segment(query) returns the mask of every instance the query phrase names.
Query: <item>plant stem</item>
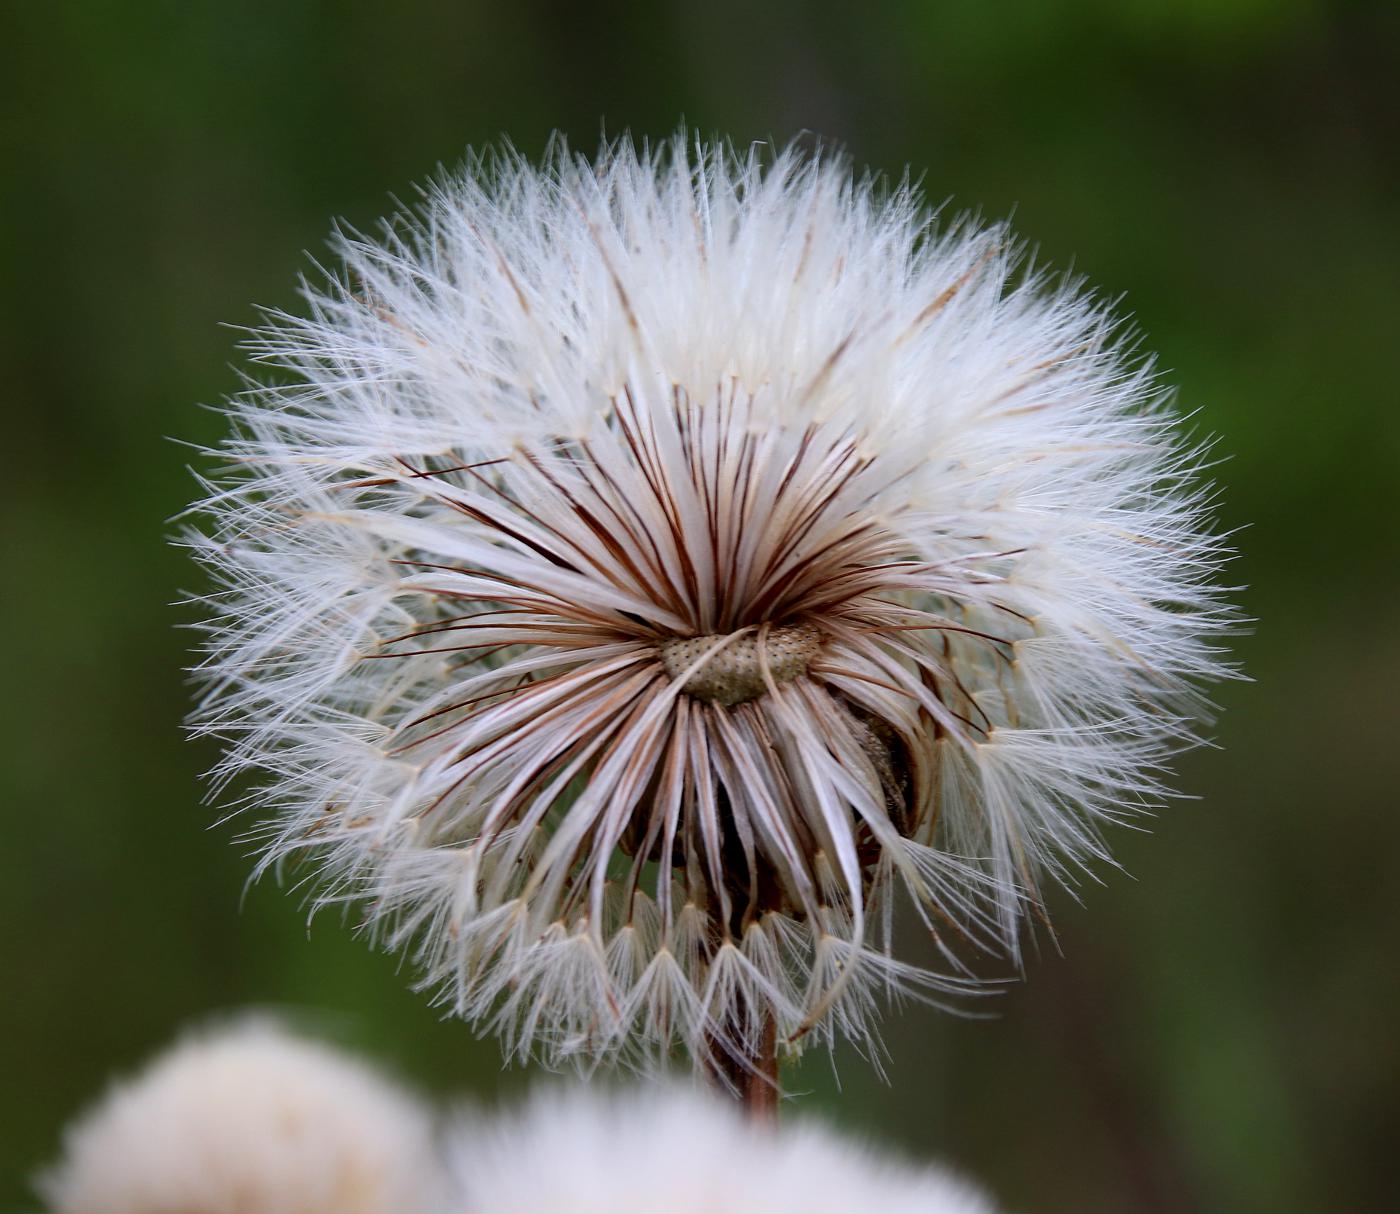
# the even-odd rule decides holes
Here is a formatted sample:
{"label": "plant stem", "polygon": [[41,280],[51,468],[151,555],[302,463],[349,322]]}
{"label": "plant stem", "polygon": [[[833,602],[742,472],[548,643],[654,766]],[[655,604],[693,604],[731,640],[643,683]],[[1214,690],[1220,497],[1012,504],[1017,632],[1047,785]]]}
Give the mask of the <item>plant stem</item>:
{"label": "plant stem", "polygon": [[754,1124],[773,1126],[777,1125],[780,1090],[776,1024],[770,1016],[765,1016],[756,1054],[747,1058],[736,1057],[729,1048],[711,1039],[705,1069],[712,1083],[737,1101]]}

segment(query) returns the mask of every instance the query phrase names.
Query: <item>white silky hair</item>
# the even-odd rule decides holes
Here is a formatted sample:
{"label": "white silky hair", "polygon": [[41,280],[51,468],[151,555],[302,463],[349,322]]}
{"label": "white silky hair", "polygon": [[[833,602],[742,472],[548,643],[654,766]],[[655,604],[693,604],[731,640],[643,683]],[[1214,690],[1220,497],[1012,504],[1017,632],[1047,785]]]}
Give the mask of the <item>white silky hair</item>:
{"label": "white silky hair", "polygon": [[[476,156],[369,237],[342,230],[333,243],[339,266],[305,287],[306,315],[274,314],[248,341],[265,378],[229,403],[233,427],[187,540],[211,572],[198,729],[227,741],[214,782],[260,819],[261,872],[310,854],[321,872],[317,904],[355,903],[374,937],[418,961],[424,985],[458,1015],[496,1030],[519,1055],[662,1062],[676,1046],[748,1057],[771,1025],[784,1051],[845,1036],[869,1046],[882,995],[901,990],[941,1002],[968,991],[967,946],[1018,956],[1027,913],[1042,914],[1042,875],[1072,884],[1091,861],[1111,861],[1100,829],[1160,803],[1168,758],[1194,740],[1202,683],[1226,673],[1217,638],[1232,624],[1215,583],[1226,547],[1210,530],[1203,447],[1184,440],[1151,363],[1082,284],[1038,271],[1004,228],[961,219],[940,227],[913,187],[855,178],[842,158],[689,143],[681,136],[654,150],[616,142],[590,164],[557,145],[538,169],[509,151]],[[892,907],[905,894],[945,961],[934,973],[892,955]],[[722,702],[704,697],[722,652],[747,663]]]}
{"label": "white silky hair", "polygon": [[49,1214],[366,1214],[439,1214],[444,1190],[431,1116],[414,1098],[363,1065],[330,1048],[292,1035],[269,1020],[256,1019],[191,1035],[136,1076],[119,1083],[65,1132],[62,1157],[38,1182]]}
{"label": "white silky hair", "polygon": [[455,1212],[474,1214],[741,1214],[790,1211],[818,1214],[877,1211],[881,1214],[995,1214],[994,1202],[977,1186],[942,1167],[913,1165],[867,1148],[810,1118],[786,1120],[780,1129],[750,1124],[732,1104],[706,1092],[665,1085],[646,1091],[541,1090],[516,1113],[461,1117],[445,1136]]}
{"label": "white silky hair", "polygon": [[459,1111],[439,1127],[435,1111],[342,1051],[292,1035],[274,1022],[260,1018],[190,1034],[134,1077],[120,1082],[66,1131],[63,1156],[39,1183],[48,1214],[550,1214],[644,1214],[722,1214],[799,1209],[805,1214],[870,1209],[893,1214],[991,1214],[994,1206],[977,1186],[940,1167],[913,1165],[867,1148],[812,1119],[787,1117],[781,1126],[754,1125],[734,1103],[713,1092],[670,1081],[645,1088],[541,1086],[519,1104],[489,1111]]}

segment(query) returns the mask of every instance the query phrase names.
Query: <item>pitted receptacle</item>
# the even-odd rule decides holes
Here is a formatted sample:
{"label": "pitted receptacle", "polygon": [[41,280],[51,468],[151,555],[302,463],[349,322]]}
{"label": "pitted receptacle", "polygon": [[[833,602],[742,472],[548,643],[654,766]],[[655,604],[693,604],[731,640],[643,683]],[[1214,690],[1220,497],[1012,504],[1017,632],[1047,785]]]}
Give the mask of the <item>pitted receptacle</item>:
{"label": "pitted receptacle", "polygon": [[[787,683],[805,673],[811,661],[817,656],[821,638],[819,630],[808,623],[771,626],[732,638],[686,679],[683,690],[694,697],[724,706],[733,706],[761,697],[767,689],[763,666],[775,684]],[[667,674],[675,680],[724,639],[722,633],[668,640],[660,646],[660,657]]]}

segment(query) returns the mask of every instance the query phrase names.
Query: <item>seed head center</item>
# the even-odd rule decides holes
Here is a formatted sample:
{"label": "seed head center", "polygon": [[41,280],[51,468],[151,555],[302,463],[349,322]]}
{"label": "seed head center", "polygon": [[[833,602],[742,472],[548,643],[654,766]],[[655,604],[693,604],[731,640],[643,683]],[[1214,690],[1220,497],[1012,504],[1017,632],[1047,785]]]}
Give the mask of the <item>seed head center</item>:
{"label": "seed head center", "polygon": [[806,673],[809,663],[817,656],[822,635],[814,625],[799,623],[773,626],[736,635],[713,634],[668,640],[660,645],[660,660],[670,678],[679,679],[699,661],[704,660],[686,679],[683,688],[691,696],[724,706],[733,706],[761,697],[768,688],[767,676],[776,684],[787,683]]}

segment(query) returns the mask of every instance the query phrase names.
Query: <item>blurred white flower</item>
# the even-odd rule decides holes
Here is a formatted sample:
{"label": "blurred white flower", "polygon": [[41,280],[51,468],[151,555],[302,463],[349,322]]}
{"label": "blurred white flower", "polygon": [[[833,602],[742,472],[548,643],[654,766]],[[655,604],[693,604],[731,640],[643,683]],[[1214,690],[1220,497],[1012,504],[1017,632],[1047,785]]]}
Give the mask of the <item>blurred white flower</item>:
{"label": "blurred white flower", "polygon": [[51,1214],[426,1214],[438,1208],[442,1176],[429,1117],[414,1100],[368,1069],[326,1047],[291,1037],[267,1023],[251,1022],[218,1032],[193,1036],[156,1060],[145,1072],[115,1088],[66,1132],[63,1158],[39,1183]]}
{"label": "blurred white flower", "polygon": [[586,1091],[537,1093],[520,1114],[464,1120],[448,1134],[449,1166],[453,1175],[453,1214],[747,1214],[801,1210],[802,1214],[852,1214],[853,1210],[889,1214],[994,1214],[994,1205],[976,1187],[941,1169],[911,1166],[864,1150],[814,1122],[794,1121],[777,1130],[757,1128],[711,1094],[666,1088],[606,1096]]}
{"label": "blurred white flower", "polygon": [[[195,547],[221,586],[210,598],[202,728],[230,740],[218,781],[257,772],[245,803],[267,821],[263,867],[312,852],[323,870],[322,902],[357,901],[381,941],[413,952],[428,984],[458,1015],[499,1028],[511,1049],[549,1056],[728,1052],[742,1060],[840,1035],[867,1039],[880,992],[900,987],[936,997],[964,988],[953,946],[964,938],[1016,955],[1021,919],[1039,906],[1041,873],[1068,881],[1087,860],[1108,858],[1098,830],[1158,800],[1163,760],[1191,738],[1192,683],[1221,673],[1213,638],[1227,620],[1211,583],[1223,552],[1204,524],[1199,450],[1180,444],[1150,364],[1131,361],[1115,321],[1076,285],[1035,272],[1004,231],[961,221],[939,231],[914,190],[855,181],[842,160],[732,152],[677,141],[653,154],[616,144],[592,166],[558,148],[539,170],[508,154],[477,159],[371,238],[338,235],[341,269],[305,289],[308,316],[275,315],[250,344],[273,378],[232,401],[231,473],[211,482]],[[891,907],[903,889],[949,961],[940,977],[891,956]]]}

